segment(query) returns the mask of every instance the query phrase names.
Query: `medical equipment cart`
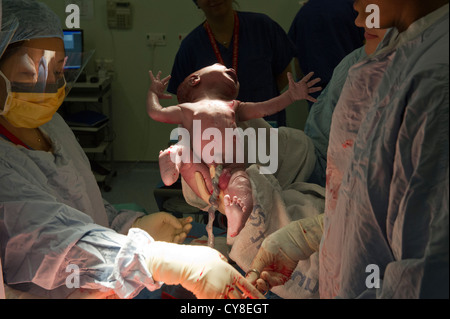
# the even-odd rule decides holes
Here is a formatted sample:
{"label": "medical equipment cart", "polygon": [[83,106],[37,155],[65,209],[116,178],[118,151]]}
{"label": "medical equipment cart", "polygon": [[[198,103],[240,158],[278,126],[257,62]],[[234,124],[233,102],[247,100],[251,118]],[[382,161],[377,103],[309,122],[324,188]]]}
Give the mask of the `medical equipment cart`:
{"label": "medical equipment cart", "polygon": [[113,153],[113,144],[114,134],[112,126],[112,102],[111,77],[98,78],[97,76],[87,76],[85,81],[80,81],[76,82],[66,98],[60,112],[74,133],[77,139],[90,160],[92,169],[98,183],[106,192],[111,190],[110,184],[111,178],[115,176]]}

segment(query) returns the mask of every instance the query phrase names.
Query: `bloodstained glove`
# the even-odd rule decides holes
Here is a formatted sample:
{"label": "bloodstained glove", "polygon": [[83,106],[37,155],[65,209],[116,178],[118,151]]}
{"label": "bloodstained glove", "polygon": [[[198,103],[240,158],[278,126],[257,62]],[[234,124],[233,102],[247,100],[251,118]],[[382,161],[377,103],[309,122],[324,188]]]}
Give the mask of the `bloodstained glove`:
{"label": "bloodstained glove", "polygon": [[247,273],[247,279],[261,291],[267,291],[273,287],[282,285],[288,281],[300,260],[308,259],[313,253],[319,250],[320,243],[323,231],[323,214],[320,215],[295,221],[282,228],[268,236],[263,242],[261,247],[253,261],[249,271]]}

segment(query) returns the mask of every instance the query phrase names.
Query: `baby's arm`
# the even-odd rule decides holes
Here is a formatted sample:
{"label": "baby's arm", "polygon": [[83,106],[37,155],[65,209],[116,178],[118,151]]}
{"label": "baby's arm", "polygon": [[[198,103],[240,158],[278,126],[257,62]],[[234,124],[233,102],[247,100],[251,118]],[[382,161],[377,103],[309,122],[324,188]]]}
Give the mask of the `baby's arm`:
{"label": "baby's arm", "polygon": [[158,73],[156,79],[153,74],[150,70],[149,73],[152,83],[149,89],[147,99],[147,112],[150,117],[156,121],[161,122],[172,124],[182,124],[182,110],[178,105],[166,107],[162,107],[159,102],[159,99],[169,99],[172,97],[170,95],[164,93],[170,80],[170,75],[161,80],[160,77],[161,72]]}
{"label": "baby's arm", "polygon": [[267,101],[254,103],[248,102],[241,102],[236,109],[237,121],[246,121],[251,119],[262,118],[276,113],[284,109],[295,101],[305,99],[314,102],[317,100],[310,96],[309,94],[320,91],[322,87],[312,87],[320,81],[320,77],[315,79],[310,81],[310,80],[314,73],[312,72],[298,82],[295,82],[291,73],[287,74],[289,82],[289,89],[279,96]]}

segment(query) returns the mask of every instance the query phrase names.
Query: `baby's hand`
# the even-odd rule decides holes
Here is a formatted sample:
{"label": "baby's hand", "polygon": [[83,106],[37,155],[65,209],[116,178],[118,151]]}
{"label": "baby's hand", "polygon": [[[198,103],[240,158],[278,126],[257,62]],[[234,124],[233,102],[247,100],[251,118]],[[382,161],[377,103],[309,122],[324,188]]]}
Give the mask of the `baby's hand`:
{"label": "baby's hand", "polygon": [[169,94],[165,94],[164,92],[166,91],[169,81],[171,77],[170,75],[165,78],[161,80],[160,78],[161,74],[161,71],[159,71],[156,77],[156,79],[154,76],[152,72],[153,71],[149,71],[150,78],[152,82],[149,90],[157,95],[159,99],[170,99],[173,97]]}
{"label": "baby's hand", "polygon": [[289,86],[288,93],[291,98],[293,102],[299,100],[305,99],[315,103],[317,100],[308,94],[317,92],[323,89],[320,87],[312,87],[316,84],[322,80],[317,78],[310,81],[311,77],[313,76],[314,72],[310,72],[309,74],[304,77],[299,82],[295,82],[291,73],[287,74],[289,82]]}

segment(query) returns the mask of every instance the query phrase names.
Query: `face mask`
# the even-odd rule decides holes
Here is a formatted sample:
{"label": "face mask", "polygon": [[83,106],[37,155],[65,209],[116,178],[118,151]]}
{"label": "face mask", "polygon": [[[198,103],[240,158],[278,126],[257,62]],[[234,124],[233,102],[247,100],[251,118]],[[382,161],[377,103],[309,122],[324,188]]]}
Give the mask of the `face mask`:
{"label": "face mask", "polygon": [[7,95],[3,111],[0,114],[2,116],[11,124],[16,127],[27,128],[36,128],[50,121],[61,105],[65,97],[65,84],[54,93],[35,93],[13,92],[11,90],[11,83],[0,70],[0,76],[2,76],[6,83]]}

